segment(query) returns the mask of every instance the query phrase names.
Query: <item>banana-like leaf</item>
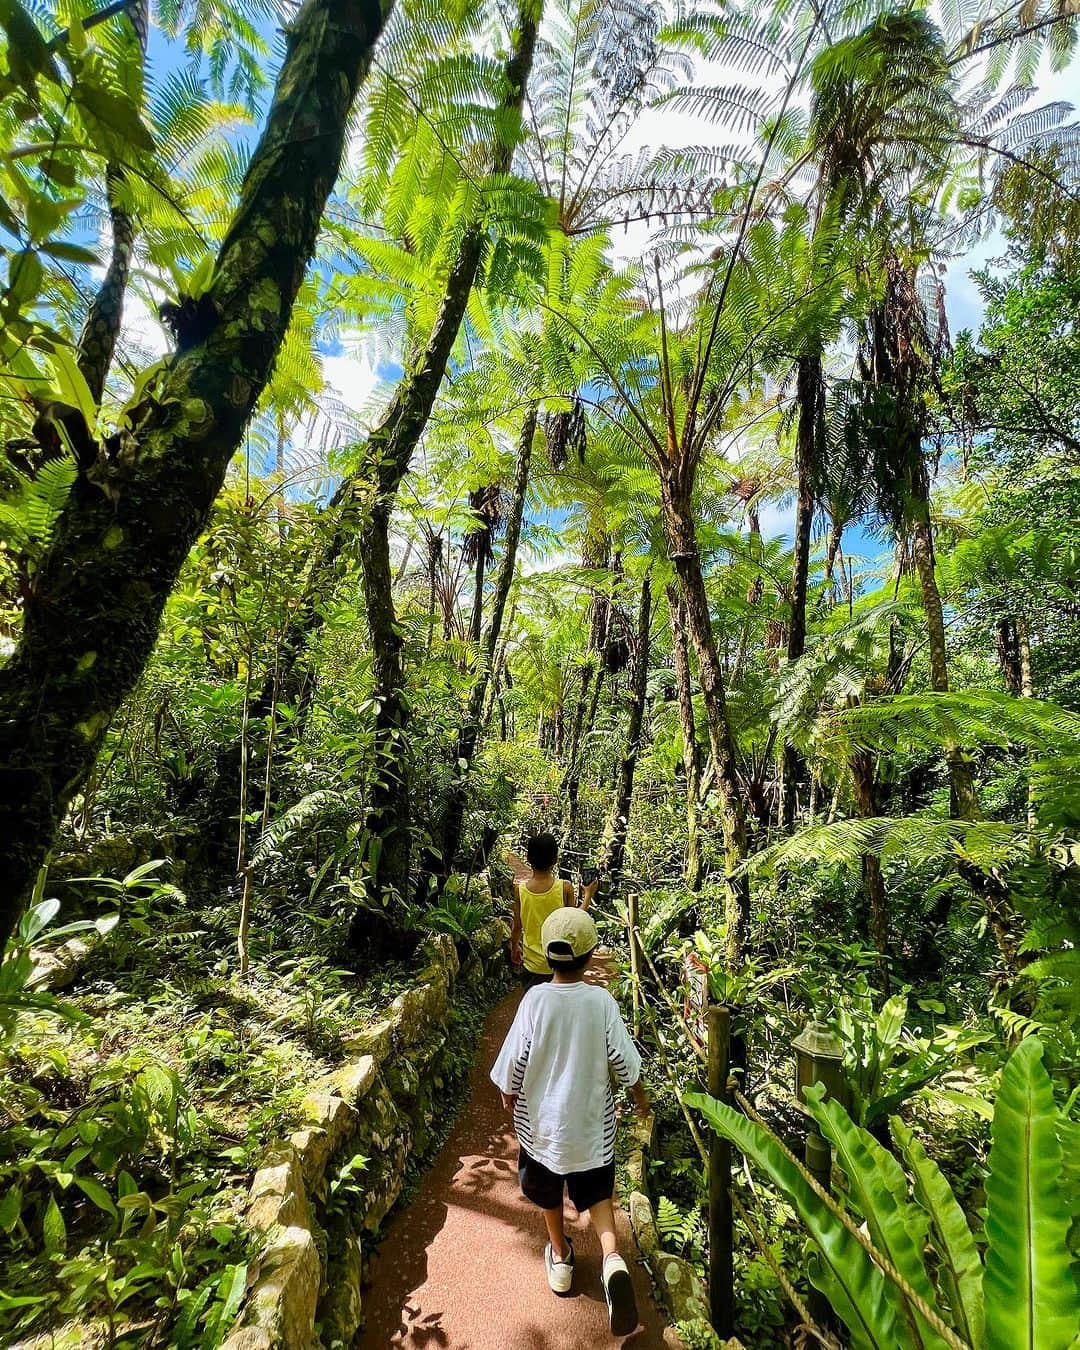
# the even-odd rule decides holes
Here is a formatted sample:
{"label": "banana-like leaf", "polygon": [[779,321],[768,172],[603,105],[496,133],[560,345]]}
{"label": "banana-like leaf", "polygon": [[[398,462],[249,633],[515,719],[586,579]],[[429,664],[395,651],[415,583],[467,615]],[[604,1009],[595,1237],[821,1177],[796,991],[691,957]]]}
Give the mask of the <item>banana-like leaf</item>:
{"label": "banana-like leaf", "polygon": [[[850,1195],[866,1221],[872,1241],[917,1294],[935,1313],[942,1313],[923,1257],[929,1224],[926,1214],[909,1199],[906,1178],[896,1159],[867,1132],[854,1124],[837,1101],[821,1101],[824,1089],[817,1085],[806,1092],[807,1105],[824,1136],[833,1144],[837,1162],[848,1178]],[[947,1344],[895,1285],[890,1282],[888,1291],[900,1318],[907,1323],[911,1344],[930,1350],[947,1350]]]}
{"label": "banana-like leaf", "polygon": [[988,1350],[1067,1350],[1074,1342],[1080,1319],[1080,1299],[1068,1252],[1069,1202],[1063,1184],[1063,1155],[1057,1132],[1059,1114],[1054,1101],[1050,1078],[1042,1063],[1042,1045],[1035,1036],[1020,1042],[1004,1069],[995,1108],[987,1183],[986,1256],[983,1283]]}
{"label": "banana-like leaf", "polygon": [[890,1299],[885,1277],[844,1225],[826,1208],[798,1168],[794,1166],[774,1137],[765,1129],[706,1094],[692,1093],[685,1096],[687,1105],[700,1111],[716,1132],[729,1139],[764,1171],[778,1188],[787,1196],[819,1249],[820,1264],[810,1263],[811,1277],[849,1329],[853,1350],[896,1350],[911,1343]]}
{"label": "banana-like leaf", "polygon": [[977,1347],[984,1344],[984,1315],[981,1260],[967,1220],[947,1180],[909,1128],[897,1117],[890,1121],[892,1135],[911,1172],[915,1198],[929,1215],[931,1240],[939,1261],[939,1269],[952,1314],[951,1321],[958,1333],[970,1344]]}

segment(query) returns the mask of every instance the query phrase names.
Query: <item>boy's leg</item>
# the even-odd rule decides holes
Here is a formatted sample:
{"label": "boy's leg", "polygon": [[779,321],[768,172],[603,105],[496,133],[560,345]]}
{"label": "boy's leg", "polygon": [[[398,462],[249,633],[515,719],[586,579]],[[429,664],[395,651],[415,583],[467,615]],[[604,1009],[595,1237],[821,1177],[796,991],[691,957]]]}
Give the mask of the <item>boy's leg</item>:
{"label": "boy's leg", "polygon": [[558,1208],[544,1209],[543,1213],[554,1259],[559,1262],[565,1261],[569,1254],[570,1249],[565,1235],[563,1206],[560,1204]]}
{"label": "boy's leg", "polygon": [[614,1162],[604,1167],[567,1178],[571,1200],[580,1211],[587,1208],[593,1225],[600,1239],[603,1252],[602,1276],[609,1314],[609,1323],[612,1333],[619,1336],[629,1335],[639,1323],[632,1281],[626,1263],[618,1253],[613,1202],[614,1180]]}
{"label": "boy's leg", "polygon": [[588,1211],[592,1225],[600,1240],[604,1257],[617,1253],[617,1243],[613,1205],[613,1201],[609,1198],[595,1202]]}

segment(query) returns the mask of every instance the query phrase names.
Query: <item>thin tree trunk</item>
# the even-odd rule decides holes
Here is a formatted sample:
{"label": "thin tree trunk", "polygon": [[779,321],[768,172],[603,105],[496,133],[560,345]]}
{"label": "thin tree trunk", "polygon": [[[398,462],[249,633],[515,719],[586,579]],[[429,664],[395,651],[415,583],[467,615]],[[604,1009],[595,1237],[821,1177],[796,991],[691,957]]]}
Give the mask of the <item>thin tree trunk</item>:
{"label": "thin tree trunk", "polygon": [[[1020,696],[1026,699],[1034,698],[1034,686],[1031,655],[1029,622],[1026,616],[1020,615],[1016,622],[1017,641],[1020,669]],[[1027,794],[1027,823],[1031,837],[1030,842],[1031,852],[1035,852],[1037,848],[1036,832],[1038,825],[1038,819],[1033,786],[1029,778]]]}
{"label": "thin tree trunk", "polygon": [[[821,357],[817,354],[799,358],[797,365],[797,395],[799,412],[797,434],[797,498],[790,620],[788,626],[787,659],[789,663],[801,657],[805,650],[809,561],[815,493],[816,457],[816,434],[822,389]],[[800,758],[793,743],[785,740],[781,780],[781,828],[790,833],[794,826],[797,782],[800,770]]]}
{"label": "thin tree trunk", "polygon": [[102,454],[75,482],[26,598],[19,646],[0,672],[0,945],[8,939],[69,803],[87,779],[114,712],[140,676],[154,645],[163,608],[185,559],[205,522],[285,335],[295,297],[314,249],[323,208],[336,179],[353,100],[388,12],[369,0],[309,0],[294,24],[268,122],[251,161],[205,305],[214,315],[210,333],[183,334],[161,390],[123,455]]}
{"label": "thin tree trunk", "polygon": [[[948,693],[949,688],[944,616],[935,573],[932,535],[928,503],[917,504],[920,509],[913,523],[913,557],[921,588],[927,630],[931,685],[935,692]],[[957,819],[974,820],[979,817],[980,811],[970,767],[959,744],[950,744],[945,748],[951,783],[951,814]]]}
{"label": "thin tree trunk", "polygon": [[694,892],[700,887],[702,866],[699,815],[701,769],[701,756],[697,737],[692,694],[692,684],[683,600],[678,586],[670,583],[667,588],[677,697],[682,738],[682,757],[686,782],[687,850],[685,878],[687,888]]}
{"label": "thin tree trunk", "polygon": [[[888,917],[886,893],[880,858],[877,854],[867,852],[862,857],[863,883],[868,905],[868,929],[876,950],[883,958],[888,952]],[[879,792],[876,769],[876,758],[872,752],[860,749],[851,755],[850,762],[859,814],[864,819],[876,818],[880,813]]]}
{"label": "thin tree trunk", "polygon": [[605,881],[605,889],[609,898],[619,885],[624,871],[635,771],[640,748],[647,688],[650,650],[651,586],[647,574],[642,583],[635,651],[635,662],[625,747],[619,763],[612,805],[601,847],[599,870]]}
{"label": "thin tree trunk", "polygon": [[689,487],[680,479],[680,466],[665,465],[661,480],[663,521],[668,547],[682,588],[687,625],[696,653],[711,752],[717,775],[725,846],[727,954],[733,965],[741,962],[749,913],[749,881],[742,867],[748,848],[747,824],[738,767],[738,752],[728,722],[723,674],[712,630],[711,615],[697,546]]}
{"label": "thin tree trunk", "polygon": [[485,561],[484,551],[482,547],[478,552],[475,567],[475,575],[472,610],[470,619],[469,636],[470,642],[479,645],[483,628],[483,609],[484,587]]}
{"label": "thin tree trunk", "polygon": [[[484,641],[476,676],[471,687],[465,720],[459,733],[455,753],[455,773],[449,793],[443,822],[441,866],[437,874],[437,883],[440,890],[448,877],[460,847],[464,824],[468,778],[479,741],[489,681],[501,633],[503,617],[516,569],[517,555],[538,416],[537,403],[531,403],[526,411],[520,435],[510,514],[507,520],[503,556],[500,563],[493,595],[490,622]],[[426,890],[426,878],[422,878],[421,885]]]}
{"label": "thin tree trunk", "polygon": [[[78,344],[76,359],[95,403],[100,404],[122,325],[125,295],[135,248],[136,222],[125,206],[126,176],[123,166],[109,163],[106,168],[106,190],[112,233],[110,261],[101,284],[91,303]],[[148,35],[148,0],[135,0],[126,10],[137,43],[137,57],[125,73],[140,90]]]}

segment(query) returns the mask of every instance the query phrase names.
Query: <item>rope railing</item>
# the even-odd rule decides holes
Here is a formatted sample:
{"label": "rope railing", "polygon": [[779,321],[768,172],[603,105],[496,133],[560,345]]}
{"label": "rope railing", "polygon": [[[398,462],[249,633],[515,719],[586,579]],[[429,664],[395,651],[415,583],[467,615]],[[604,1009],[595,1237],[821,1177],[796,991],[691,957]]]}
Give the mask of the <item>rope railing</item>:
{"label": "rope railing", "polygon": [[797,1157],[772,1131],[741,1092],[735,1091],[734,1099],[745,1115],[767,1131],[789,1160],[799,1171],[828,1210],[858,1243],[884,1275],[898,1288],[911,1305],[942,1338],[952,1350],[972,1350],[971,1346],[957,1335],[925,1301],[881,1251],[877,1249],[842,1206],[837,1203],[829,1193]]}
{"label": "rope railing", "polygon": [[[867,1254],[884,1276],[899,1290],[911,1307],[942,1339],[950,1350],[972,1350],[910,1284],[883,1253],[879,1251],[846,1211],[766,1123],[742,1092],[731,1086],[734,1080],[729,1079],[727,1096],[746,1116],[768,1132],[787,1158],[798,1170],[818,1198]],[[826,1350],[840,1350],[840,1343],[814,1321],[805,1303],[768,1246],[734,1187],[727,1187],[731,1205],[752,1241],[775,1274],[781,1287],[801,1321],[801,1330],[815,1337]],[[707,1167],[709,1162],[709,1152],[684,1100],[683,1092],[663,1042],[651,1003],[643,995],[641,1002],[655,1036],[665,1075],[686,1120],[699,1155]],[[707,1052],[666,990],[655,965],[641,943],[639,929],[627,922],[628,937],[648,966],[654,982],[691,1048],[701,1061],[707,1062]]]}

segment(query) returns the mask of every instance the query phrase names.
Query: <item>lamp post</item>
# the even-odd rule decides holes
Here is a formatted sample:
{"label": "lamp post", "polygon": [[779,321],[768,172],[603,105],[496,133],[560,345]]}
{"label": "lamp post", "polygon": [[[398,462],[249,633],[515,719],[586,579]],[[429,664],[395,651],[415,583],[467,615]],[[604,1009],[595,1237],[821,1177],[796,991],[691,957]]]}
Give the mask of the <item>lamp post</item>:
{"label": "lamp post", "polygon": [[820,1019],[811,1019],[792,1043],[796,1056],[795,1104],[799,1110],[810,1118],[805,1147],[805,1165],[825,1189],[829,1188],[831,1169],[831,1150],[827,1141],[821,1136],[805,1103],[805,1088],[817,1083],[824,1084],[826,1098],[845,1104],[847,1097],[843,1068],[843,1046],[838,1036]]}

